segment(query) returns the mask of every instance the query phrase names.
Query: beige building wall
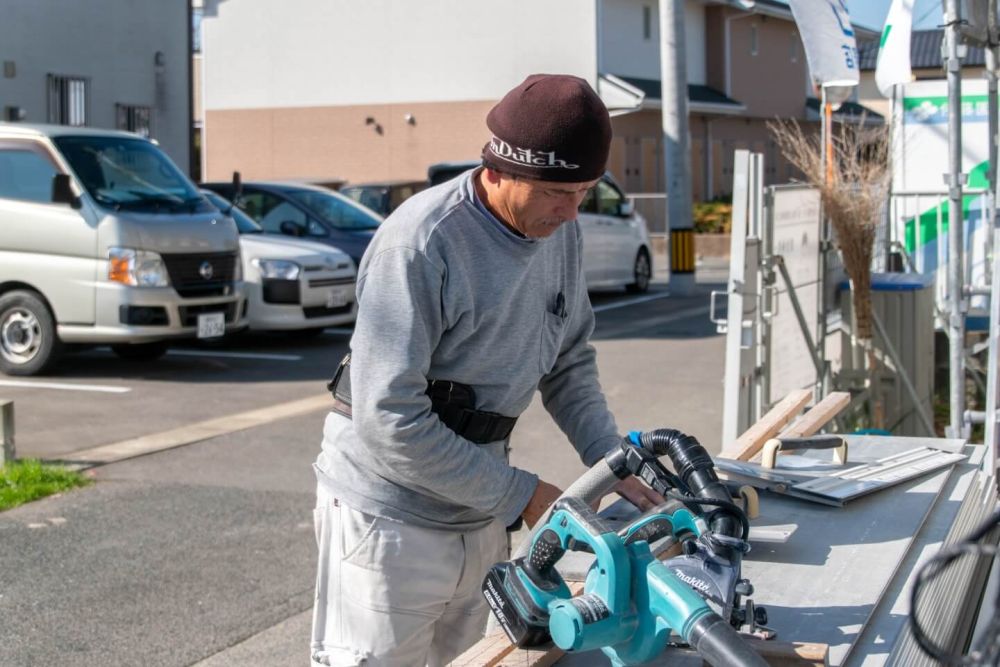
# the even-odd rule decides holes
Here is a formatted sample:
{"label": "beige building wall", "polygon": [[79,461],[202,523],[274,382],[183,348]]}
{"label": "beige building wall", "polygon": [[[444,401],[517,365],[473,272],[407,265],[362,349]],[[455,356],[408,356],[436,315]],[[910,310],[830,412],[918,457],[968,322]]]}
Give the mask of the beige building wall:
{"label": "beige building wall", "polygon": [[[778,118],[793,118],[805,124],[808,87],[808,68],[795,23],[771,16],[751,15],[721,7],[708,7],[704,17],[707,33],[705,60],[706,84],[724,93],[729,82],[729,96],[746,107],[746,111],[736,116],[692,112],[689,121],[690,133],[692,193],[695,202],[731,195],[734,151],[743,148],[764,154],[766,184],[786,182],[796,174],[779,153],[767,127],[768,122]],[[614,118],[615,138],[609,169],[629,192],[663,192],[666,186],[663,170],[661,117],[659,109],[651,109]],[[731,40],[730,48],[726,49],[724,36],[728,30]],[[808,123],[807,127],[819,128],[817,123]]]}
{"label": "beige building wall", "polygon": [[426,178],[427,165],[442,161],[477,159],[489,137],[484,118],[496,100],[470,102],[420,103],[233,110],[207,110],[205,114],[206,158],[206,180],[230,180],[233,171],[240,171],[244,179],[292,179],[365,181],[369,180]]}
{"label": "beige building wall", "polygon": [[730,52],[730,97],[746,105],[748,115],[760,118],[805,118],[805,99],[808,88],[808,66],[801,47],[801,41],[794,23],[769,16],[755,16],[730,22],[731,47]]}
{"label": "beige building wall", "polygon": [[[736,149],[746,149],[764,154],[765,168],[765,184],[769,185],[787,182],[798,174],[781,155],[767,126],[770,119],[692,114],[689,121],[691,136],[691,169],[693,201],[703,201],[732,194],[733,154]],[[650,110],[613,118],[614,136],[609,170],[628,192],[663,192],[665,187],[659,110]],[[819,124],[799,121],[805,130],[818,132]]]}

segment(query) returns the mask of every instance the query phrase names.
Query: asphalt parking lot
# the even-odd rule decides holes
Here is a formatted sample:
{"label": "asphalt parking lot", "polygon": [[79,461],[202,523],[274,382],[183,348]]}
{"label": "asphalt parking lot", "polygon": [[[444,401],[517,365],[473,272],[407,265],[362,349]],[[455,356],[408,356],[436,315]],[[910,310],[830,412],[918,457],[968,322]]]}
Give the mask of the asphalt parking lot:
{"label": "asphalt parking lot", "polygon": [[[66,358],[50,377],[22,379],[0,377],[0,397],[15,397],[18,456],[73,461],[84,452],[123,442],[138,447],[126,458],[91,469],[96,485],[0,513],[0,664],[152,665],[216,667],[235,664],[282,665],[302,663],[306,650],[315,563],[311,518],[315,484],[310,465],[317,452],[327,398],[324,385],[348,345],[349,331],[329,330],[318,338],[291,341],[281,336],[246,336],[218,345],[185,345],[154,364],[123,361],[107,350],[94,349]],[[718,451],[722,399],[723,339],[708,320],[707,284],[695,296],[679,298],[659,284],[642,298],[619,293],[592,295],[598,323],[594,338],[604,388],[622,431],[670,426],[696,434],[711,451]],[[536,400],[520,420],[512,436],[514,464],[536,471],[554,484],[566,486],[584,470],[570,447]]]}

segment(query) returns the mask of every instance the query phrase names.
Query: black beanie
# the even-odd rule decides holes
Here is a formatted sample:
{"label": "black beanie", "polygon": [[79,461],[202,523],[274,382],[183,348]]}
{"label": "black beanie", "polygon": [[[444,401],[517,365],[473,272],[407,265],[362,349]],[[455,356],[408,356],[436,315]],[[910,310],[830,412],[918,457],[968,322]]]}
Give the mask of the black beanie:
{"label": "black beanie", "polygon": [[604,173],[609,151],[612,133],[610,118],[606,107],[591,86],[582,78],[566,75],[534,74],[508,93],[487,115],[486,122],[494,137],[483,149],[483,161],[486,166],[501,172],[538,180],[562,182],[583,182],[597,179]]}

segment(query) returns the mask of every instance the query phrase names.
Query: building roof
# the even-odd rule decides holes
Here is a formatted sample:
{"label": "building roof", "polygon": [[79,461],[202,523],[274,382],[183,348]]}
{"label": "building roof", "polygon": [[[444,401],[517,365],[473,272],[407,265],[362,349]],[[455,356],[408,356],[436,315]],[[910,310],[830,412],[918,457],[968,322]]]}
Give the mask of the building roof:
{"label": "building roof", "polygon": [[[855,121],[865,118],[868,124],[878,124],[884,122],[884,116],[877,112],[856,102],[844,101],[833,114],[834,119]],[[821,115],[821,101],[813,96],[806,99],[807,118],[812,119],[818,119]]]}
{"label": "building roof", "polygon": [[[787,0],[727,0],[723,3],[735,8],[753,13],[773,16],[794,21],[791,9]],[[852,25],[858,38],[875,37],[879,35],[880,31],[853,21]]]}
{"label": "building roof", "polygon": [[[942,68],[941,48],[944,37],[944,28],[924,30],[916,30],[912,32],[910,52],[911,69],[919,69]],[[879,46],[879,41],[873,40],[858,44],[861,71],[872,71],[876,68]],[[963,67],[985,67],[985,52],[982,48],[968,45],[966,56],[963,60]]]}
{"label": "building roof", "polygon": [[[740,102],[729,97],[717,90],[708,86],[695,84],[688,84],[688,98],[690,104],[716,105],[731,107],[735,110],[742,110],[745,106]],[[658,101],[662,99],[661,84],[660,80],[622,76],[618,77],[645,93],[645,99],[651,101]]]}

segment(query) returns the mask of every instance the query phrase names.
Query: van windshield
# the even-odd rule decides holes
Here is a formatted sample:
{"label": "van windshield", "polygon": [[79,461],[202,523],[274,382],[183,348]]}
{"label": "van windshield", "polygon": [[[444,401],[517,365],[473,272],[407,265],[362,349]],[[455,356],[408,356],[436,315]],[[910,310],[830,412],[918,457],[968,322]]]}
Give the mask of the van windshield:
{"label": "van windshield", "polygon": [[178,168],[151,142],[137,138],[90,136],[63,136],[54,138],[55,143],[93,199],[101,205],[113,208],[154,212],[175,212],[182,209],[192,211],[207,210],[210,206]]}

